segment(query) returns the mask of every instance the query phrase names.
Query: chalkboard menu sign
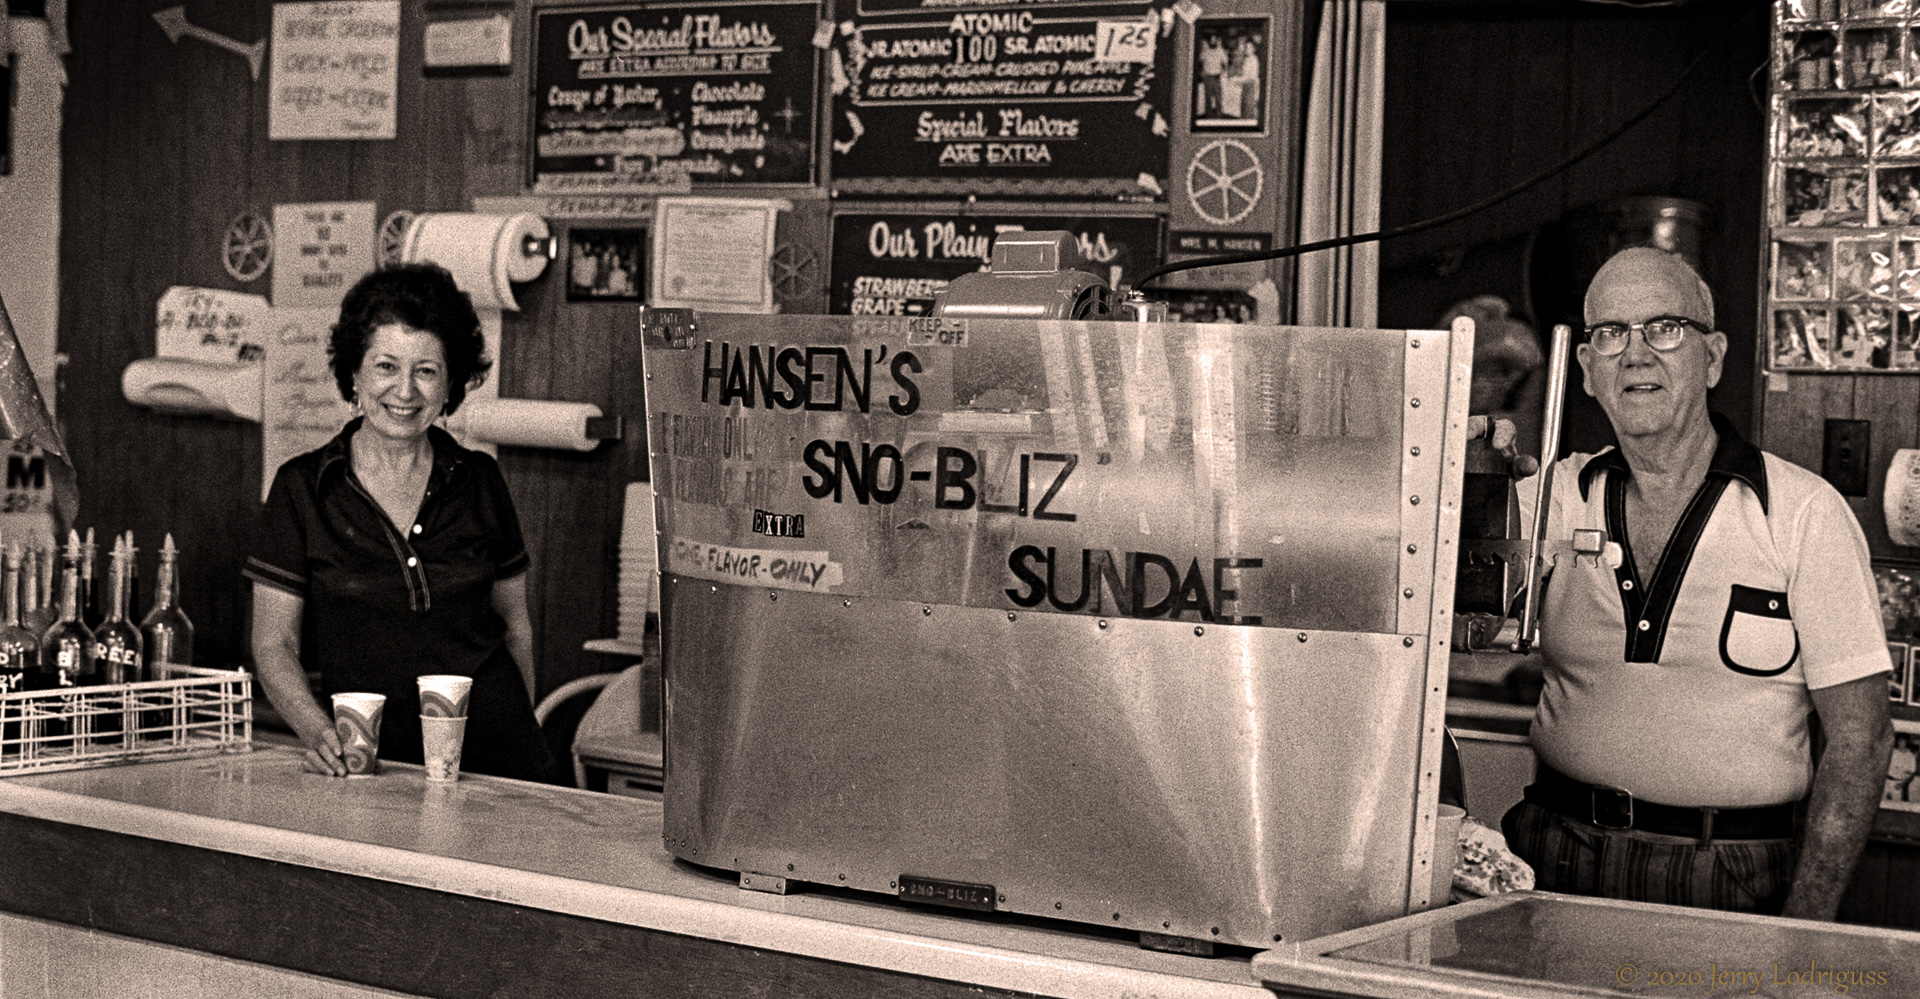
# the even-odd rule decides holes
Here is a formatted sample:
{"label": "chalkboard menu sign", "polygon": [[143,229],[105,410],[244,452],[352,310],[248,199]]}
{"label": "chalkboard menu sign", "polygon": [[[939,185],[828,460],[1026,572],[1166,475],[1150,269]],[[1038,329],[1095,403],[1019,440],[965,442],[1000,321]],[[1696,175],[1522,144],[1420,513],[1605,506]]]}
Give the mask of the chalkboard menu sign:
{"label": "chalkboard menu sign", "polygon": [[982,7],[890,0],[867,0],[833,41],[833,185],[842,193],[909,194],[972,193],[1019,196],[1122,197],[1163,201],[1168,172],[1173,74],[1172,13],[1143,5],[1088,6],[1032,0]]}
{"label": "chalkboard menu sign", "polygon": [[808,184],[813,180],[817,52],[811,41],[817,25],[819,5],[810,2],[539,9],[535,11],[530,179],[536,190],[561,192],[683,187],[690,184]]}
{"label": "chalkboard menu sign", "polygon": [[1075,233],[1086,268],[1114,286],[1133,279],[1160,263],[1161,219],[1151,216],[1064,217],[1020,215],[944,215],[930,214],[840,214],[833,221],[830,312],[836,314],[917,316],[930,314],[934,295],[956,277],[986,267],[994,237],[1004,230],[1062,230]]}

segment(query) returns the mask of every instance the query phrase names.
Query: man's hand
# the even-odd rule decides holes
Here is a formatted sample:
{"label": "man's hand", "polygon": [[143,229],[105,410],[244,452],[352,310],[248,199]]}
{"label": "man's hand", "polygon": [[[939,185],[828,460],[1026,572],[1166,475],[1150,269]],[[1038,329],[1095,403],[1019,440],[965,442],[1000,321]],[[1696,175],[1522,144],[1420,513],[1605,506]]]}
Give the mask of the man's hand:
{"label": "man's hand", "polygon": [[1892,733],[1886,698],[1887,673],[1882,672],[1846,683],[1809,691],[1827,742],[1815,775],[1800,856],[1782,916],[1830,921],[1835,917],[1878,808],[1891,751]]}
{"label": "man's hand", "polygon": [[1485,415],[1469,416],[1468,432],[1470,440],[1490,437],[1490,446],[1507,459],[1510,475],[1516,479],[1526,478],[1539,470],[1538,457],[1518,453],[1516,446],[1517,432],[1515,425],[1510,420],[1491,418]]}

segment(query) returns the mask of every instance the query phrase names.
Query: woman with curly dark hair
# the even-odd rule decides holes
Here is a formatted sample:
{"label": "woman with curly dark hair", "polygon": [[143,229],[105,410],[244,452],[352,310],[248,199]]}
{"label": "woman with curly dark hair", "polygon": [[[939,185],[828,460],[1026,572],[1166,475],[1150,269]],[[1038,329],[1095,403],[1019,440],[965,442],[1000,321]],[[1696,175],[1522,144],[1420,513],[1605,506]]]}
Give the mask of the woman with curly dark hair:
{"label": "woman with curly dark hair", "polygon": [[446,269],[418,263],[369,273],[346,294],[329,348],[332,373],[357,414],[328,445],[289,460],[276,473],[244,572],[253,582],[253,653],[264,690],[307,747],[308,768],[343,777],[348,767],[331,720],[308,687],[307,672],[318,672],[321,694],[360,691],[387,695],[379,739],[380,758],[417,763],[423,760],[416,677],[442,673],[472,676],[462,770],[536,780],[552,780],[555,763],[534,721],[532,637],[526,590],[527,557],[512,500],[494,458],[462,447],[434,422],[455,410],[489,370],[478,316]]}

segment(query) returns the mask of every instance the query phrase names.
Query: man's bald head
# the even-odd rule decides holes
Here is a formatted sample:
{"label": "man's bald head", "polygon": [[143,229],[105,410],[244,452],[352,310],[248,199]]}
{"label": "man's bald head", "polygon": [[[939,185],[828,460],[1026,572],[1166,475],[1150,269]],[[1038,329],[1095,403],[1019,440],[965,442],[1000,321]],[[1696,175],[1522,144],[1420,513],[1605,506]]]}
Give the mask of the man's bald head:
{"label": "man's bald head", "polygon": [[1599,269],[1588,288],[1584,306],[1585,322],[1590,325],[1604,321],[1633,321],[1623,316],[1607,314],[1623,296],[1643,296],[1668,302],[1680,310],[1668,313],[1695,319],[1711,327],[1716,324],[1712,292],[1694,269],[1677,255],[1652,247],[1632,247],[1617,252]]}

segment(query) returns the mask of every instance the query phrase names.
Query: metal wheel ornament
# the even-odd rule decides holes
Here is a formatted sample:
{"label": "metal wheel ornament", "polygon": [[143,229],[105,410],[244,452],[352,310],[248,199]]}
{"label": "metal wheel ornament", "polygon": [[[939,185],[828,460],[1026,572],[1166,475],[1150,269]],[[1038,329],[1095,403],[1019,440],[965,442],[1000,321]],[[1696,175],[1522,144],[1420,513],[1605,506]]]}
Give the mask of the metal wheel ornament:
{"label": "metal wheel ornament", "polygon": [[1252,148],[1236,140],[1222,139],[1208,143],[1194,157],[1187,170],[1187,194],[1192,207],[1203,220],[1216,225],[1229,225],[1244,219],[1259,202],[1263,189],[1263,170]]}
{"label": "metal wheel ornament", "polygon": [[274,259],[274,235],[271,223],[261,213],[251,210],[240,213],[230,222],[223,238],[222,263],[227,273],[236,280],[245,283],[255,281],[266,272]]}
{"label": "metal wheel ornament", "polygon": [[405,210],[395,210],[387,215],[380,225],[377,238],[377,251],[376,266],[380,269],[391,268],[403,262],[403,250],[405,237],[415,218],[415,214]]}
{"label": "metal wheel ornament", "polygon": [[812,251],[799,249],[790,244],[779,245],[770,258],[773,284],[777,293],[784,299],[790,299],[809,294],[813,291],[815,283],[814,273],[817,268],[817,257]]}

